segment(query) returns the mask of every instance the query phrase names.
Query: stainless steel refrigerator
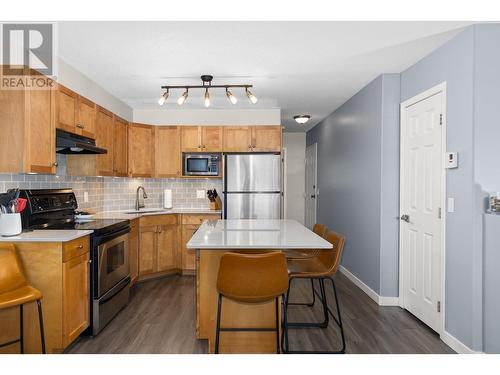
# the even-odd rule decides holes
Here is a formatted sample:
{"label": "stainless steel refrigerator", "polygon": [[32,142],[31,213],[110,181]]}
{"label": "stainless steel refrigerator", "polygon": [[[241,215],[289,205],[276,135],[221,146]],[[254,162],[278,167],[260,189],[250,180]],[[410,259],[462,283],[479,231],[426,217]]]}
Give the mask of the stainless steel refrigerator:
{"label": "stainless steel refrigerator", "polygon": [[281,155],[277,154],[263,153],[254,153],[250,154],[226,154],[224,162],[224,198],[223,217],[226,219],[280,219],[282,216],[282,168]]}

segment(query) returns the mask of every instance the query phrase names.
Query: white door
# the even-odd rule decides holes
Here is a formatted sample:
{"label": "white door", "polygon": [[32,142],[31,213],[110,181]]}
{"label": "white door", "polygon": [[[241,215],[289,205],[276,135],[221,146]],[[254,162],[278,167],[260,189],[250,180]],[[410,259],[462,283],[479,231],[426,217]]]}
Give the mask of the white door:
{"label": "white door", "polygon": [[401,105],[401,164],[400,245],[402,280],[402,306],[437,332],[441,332],[441,287],[442,273],[441,262],[442,254],[443,176],[443,152],[442,147],[445,92],[438,88],[407,101]]}
{"label": "white door", "polygon": [[317,144],[315,143],[306,148],[305,185],[305,225],[311,230],[316,222],[317,196]]}

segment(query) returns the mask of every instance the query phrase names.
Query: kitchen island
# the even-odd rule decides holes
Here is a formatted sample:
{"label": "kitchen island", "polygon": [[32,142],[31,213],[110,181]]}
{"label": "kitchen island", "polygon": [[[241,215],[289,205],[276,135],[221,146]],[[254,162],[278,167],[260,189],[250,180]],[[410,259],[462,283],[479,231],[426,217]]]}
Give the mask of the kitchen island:
{"label": "kitchen island", "polygon": [[[214,220],[205,221],[187,244],[187,248],[196,250],[197,320],[196,333],[198,339],[207,339],[210,354],[214,351],[216,317],[217,305],[217,292],[216,285],[220,259],[226,251],[260,251],[264,250],[279,251],[290,249],[332,249],[331,244],[296,221],[292,220]],[[274,327],[274,301],[257,305],[251,305],[225,300],[221,320],[221,327]],[[225,332],[221,334],[220,353],[275,353],[275,334],[271,332]]]}

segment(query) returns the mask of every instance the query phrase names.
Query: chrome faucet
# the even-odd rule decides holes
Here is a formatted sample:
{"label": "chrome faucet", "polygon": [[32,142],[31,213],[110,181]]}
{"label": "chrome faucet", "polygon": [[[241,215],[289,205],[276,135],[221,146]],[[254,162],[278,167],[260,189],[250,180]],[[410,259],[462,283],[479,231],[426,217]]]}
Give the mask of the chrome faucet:
{"label": "chrome faucet", "polygon": [[[136,200],[135,207],[136,211],[139,211],[140,209],[145,207],[144,203],[144,199],[147,199],[148,197],[146,193],[145,189],[143,186],[139,186],[136,191]],[[142,188],[143,194],[143,201],[141,204],[139,201],[139,192]]]}

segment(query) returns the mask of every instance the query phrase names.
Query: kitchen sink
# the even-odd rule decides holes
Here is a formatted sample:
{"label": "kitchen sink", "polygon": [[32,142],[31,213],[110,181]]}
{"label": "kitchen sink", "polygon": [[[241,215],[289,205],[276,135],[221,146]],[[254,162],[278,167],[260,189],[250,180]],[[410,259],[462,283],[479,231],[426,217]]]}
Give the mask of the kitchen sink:
{"label": "kitchen sink", "polygon": [[162,212],[166,210],[158,209],[141,209],[143,210],[138,210],[128,211],[124,213],[127,214],[131,214],[148,213],[153,213]]}

